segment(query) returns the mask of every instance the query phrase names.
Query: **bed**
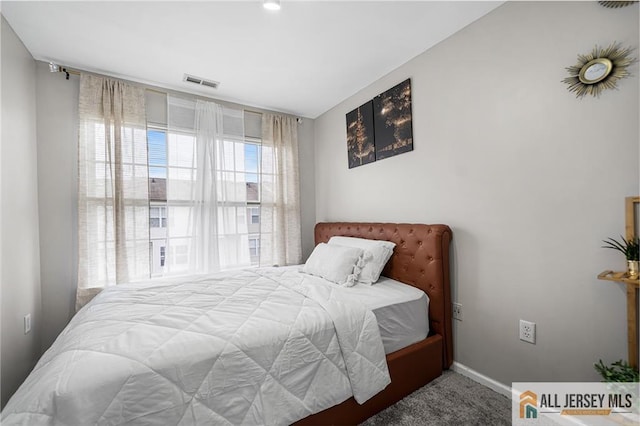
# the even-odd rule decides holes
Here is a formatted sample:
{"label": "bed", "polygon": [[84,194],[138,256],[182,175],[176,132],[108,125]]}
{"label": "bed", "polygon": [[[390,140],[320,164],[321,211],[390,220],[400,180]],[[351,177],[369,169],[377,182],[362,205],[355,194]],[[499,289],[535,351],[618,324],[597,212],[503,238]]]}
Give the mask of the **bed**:
{"label": "bed", "polygon": [[352,397],[342,403],[298,421],[296,425],[339,425],[357,424],[397,402],[404,397],[441,375],[444,369],[448,369],[453,362],[452,312],[450,285],[449,247],[452,236],[451,229],[446,225],[405,224],[385,223],[355,223],[339,222],[335,223],[318,223],[315,228],[315,244],[326,242],[335,235],[396,242],[394,253],[383,271],[383,275],[418,288],[429,296],[429,323],[430,335],[422,341],[387,355],[386,357],[392,384],[363,404],[358,404]]}
{"label": "bed", "polygon": [[[397,245],[383,273],[389,278],[423,290],[429,298],[429,336],[400,350],[395,350],[407,336],[395,336],[379,337],[384,323],[376,321],[374,311],[343,298],[343,289],[291,267],[254,269],[203,276],[120,285],[102,292],[75,316],[8,403],[2,414],[2,424],[291,424],[357,424],[436,377],[451,364],[452,353],[448,255],[451,232],[445,225],[322,223],[315,227],[316,243],[323,243],[335,235],[392,241]],[[415,334],[406,333],[416,341]]]}

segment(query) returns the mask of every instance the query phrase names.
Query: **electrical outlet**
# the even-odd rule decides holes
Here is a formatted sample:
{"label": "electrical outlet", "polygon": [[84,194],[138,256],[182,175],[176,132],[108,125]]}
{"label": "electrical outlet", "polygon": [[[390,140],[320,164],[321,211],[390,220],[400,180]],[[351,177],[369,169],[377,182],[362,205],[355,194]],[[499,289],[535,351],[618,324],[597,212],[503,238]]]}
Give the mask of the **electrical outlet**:
{"label": "electrical outlet", "polygon": [[523,320],[520,320],[519,325],[519,336],[520,340],[534,344],[536,340],[536,325],[535,323]]}
{"label": "electrical outlet", "polygon": [[31,316],[32,315],[28,314],[24,316],[24,334],[28,334],[31,330]]}
{"label": "electrical outlet", "polygon": [[457,320],[462,321],[463,317],[462,316],[462,305],[459,303],[452,303],[452,313],[453,319]]}

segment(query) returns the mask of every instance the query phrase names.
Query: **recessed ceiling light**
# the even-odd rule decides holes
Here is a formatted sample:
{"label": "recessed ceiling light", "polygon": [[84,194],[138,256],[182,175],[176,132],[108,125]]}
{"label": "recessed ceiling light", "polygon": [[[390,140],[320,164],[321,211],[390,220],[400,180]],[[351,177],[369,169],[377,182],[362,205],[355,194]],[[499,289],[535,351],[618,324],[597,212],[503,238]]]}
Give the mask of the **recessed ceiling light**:
{"label": "recessed ceiling light", "polygon": [[280,0],[264,0],[263,2],[263,6],[265,9],[272,10],[280,10],[281,6],[280,4]]}

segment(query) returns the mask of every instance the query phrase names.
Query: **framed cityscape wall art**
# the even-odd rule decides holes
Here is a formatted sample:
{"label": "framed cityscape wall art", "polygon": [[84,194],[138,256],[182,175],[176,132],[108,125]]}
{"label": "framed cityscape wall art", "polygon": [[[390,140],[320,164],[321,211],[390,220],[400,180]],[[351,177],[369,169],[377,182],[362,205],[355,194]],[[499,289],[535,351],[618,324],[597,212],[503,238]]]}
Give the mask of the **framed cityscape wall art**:
{"label": "framed cityscape wall art", "polygon": [[369,101],[350,112],[346,115],[347,133],[348,161],[348,165],[350,169],[356,167],[375,161],[374,123],[373,110],[373,101]]}
{"label": "framed cityscape wall art", "polygon": [[375,145],[375,159],[379,160],[413,150],[412,125],[411,92],[411,80],[408,79],[377,96],[373,99],[374,119]]}

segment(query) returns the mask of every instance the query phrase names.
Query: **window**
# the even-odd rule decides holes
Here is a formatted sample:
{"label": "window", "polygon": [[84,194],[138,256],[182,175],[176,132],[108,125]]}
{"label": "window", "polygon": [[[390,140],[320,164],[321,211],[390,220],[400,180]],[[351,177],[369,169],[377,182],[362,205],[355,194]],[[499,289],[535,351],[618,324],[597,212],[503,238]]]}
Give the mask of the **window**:
{"label": "window", "polygon": [[150,203],[150,207],[149,209],[150,215],[149,224],[150,228],[166,228],[167,223],[166,222],[166,206],[162,205],[158,206]]}
{"label": "window", "polygon": [[[177,130],[171,129],[159,119],[148,122],[147,136],[148,142],[149,196],[150,201],[149,212],[150,239],[158,248],[152,251],[152,270],[157,275],[179,272],[189,266],[190,240],[188,233],[188,223],[193,219],[190,215],[191,183],[195,174],[196,136],[194,132],[184,128]],[[251,265],[258,265],[260,253],[260,174],[261,140],[258,136],[262,115],[245,112],[245,117],[251,115],[244,138],[236,135],[225,136],[222,151],[224,159],[218,159],[217,170],[218,191],[236,191],[236,196],[230,197],[239,201],[226,201],[218,211],[219,220],[225,223],[218,228],[228,230],[218,236],[224,247],[233,247],[246,253]],[[168,202],[168,190],[172,198]],[[233,226],[228,223],[236,223],[235,232]]]}
{"label": "window", "polygon": [[259,235],[255,235],[250,237],[249,242],[249,246],[251,261],[256,263],[259,261],[260,247],[260,240]]}
{"label": "window", "polygon": [[260,211],[259,207],[250,207],[248,208],[250,219],[250,224],[259,224],[260,222]]}
{"label": "window", "polygon": [[[105,139],[106,133],[104,122],[86,119],[82,129],[84,142],[84,163],[81,167],[83,174],[83,209],[87,226],[82,238],[90,238],[85,243],[93,249],[82,254],[92,258],[87,260],[90,266],[87,281],[94,285],[113,282],[111,268],[102,263],[110,254],[116,251],[114,216],[118,216],[114,211],[112,195],[115,180],[110,171],[112,157],[107,154],[110,148]],[[126,218],[127,272],[130,278],[148,276],[149,261],[146,246],[149,242],[148,222],[143,224],[142,220],[148,220],[148,215],[144,210],[137,208],[136,202],[140,202],[145,198],[139,189],[146,179],[145,156],[140,154],[145,150],[145,129],[125,126],[121,128],[122,148],[122,157],[121,162],[122,178],[123,208]],[[141,247],[146,248],[143,256]]]}

